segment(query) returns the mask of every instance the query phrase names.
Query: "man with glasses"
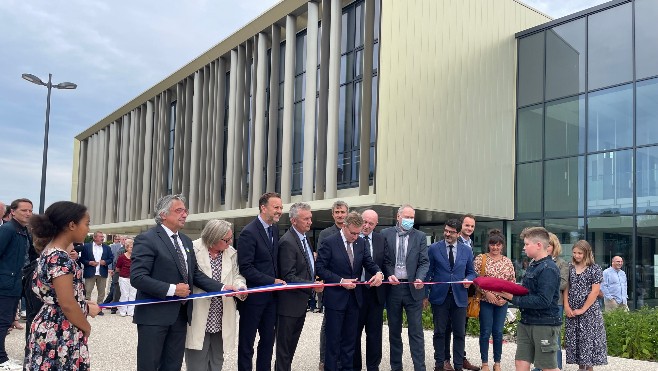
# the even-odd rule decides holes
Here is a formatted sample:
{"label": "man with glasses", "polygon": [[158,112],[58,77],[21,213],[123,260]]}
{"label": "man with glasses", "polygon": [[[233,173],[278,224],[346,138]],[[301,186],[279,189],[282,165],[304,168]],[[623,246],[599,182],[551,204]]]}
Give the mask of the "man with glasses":
{"label": "man with glasses", "polygon": [[384,275],[372,258],[363,238],[359,237],[363,224],[363,219],[359,213],[351,212],[347,216],[340,232],[324,239],[318,251],[318,257],[316,267],[318,276],[327,283],[340,283],[340,286],[325,288],[326,324],[326,349],[324,369],[328,371],[337,370],[339,361],[342,369],[352,369],[360,307],[363,301],[361,290],[355,290],[356,286],[355,282],[359,280],[364,269],[373,276],[367,282],[372,286],[380,286]]}
{"label": "man with glasses", "polygon": [[[179,231],[184,227],[188,213],[185,204],[185,199],[180,195],[167,195],[156,202],[154,215],[157,225],[136,237],[133,248],[130,281],[131,285],[137,289],[136,299],[163,299],[175,296],[183,298],[189,296],[192,285],[208,292],[223,291],[223,284],[210,278],[200,270],[197,264],[191,239]],[[137,371],[171,370],[179,371],[182,367],[187,327],[191,321],[193,301],[173,301],[149,305],[140,305],[135,308],[133,321],[137,326],[138,335],[137,354]],[[227,286],[226,290],[234,290],[234,287]]]}
{"label": "man with glasses", "polygon": [[[463,366],[465,343],[465,328],[467,300],[467,289],[471,283],[432,284],[429,294],[429,302],[432,306],[434,329],[433,341],[434,349],[435,371],[444,371],[447,358],[445,350],[445,341],[447,325],[451,323],[453,331],[453,350],[454,370],[458,371],[463,370]],[[454,219],[449,219],[444,226],[444,240],[432,244],[428,250],[430,266],[426,281],[431,282],[441,282],[472,281],[476,276],[473,265],[473,254],[469,247],[458,242],[458,235],[461,229],[461,221]]]}

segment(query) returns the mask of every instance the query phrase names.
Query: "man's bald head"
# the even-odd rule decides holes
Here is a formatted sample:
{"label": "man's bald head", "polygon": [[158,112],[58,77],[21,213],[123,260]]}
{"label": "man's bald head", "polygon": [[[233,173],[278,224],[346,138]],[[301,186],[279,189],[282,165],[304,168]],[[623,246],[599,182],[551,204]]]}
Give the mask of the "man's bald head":
{"label": "man's bald head", "polygon": [[374,210],[368,209],[362,213],[362,217],[364,222],[362,229],[362,233],[365,235],[370,235],[378,223],[378,214]]}

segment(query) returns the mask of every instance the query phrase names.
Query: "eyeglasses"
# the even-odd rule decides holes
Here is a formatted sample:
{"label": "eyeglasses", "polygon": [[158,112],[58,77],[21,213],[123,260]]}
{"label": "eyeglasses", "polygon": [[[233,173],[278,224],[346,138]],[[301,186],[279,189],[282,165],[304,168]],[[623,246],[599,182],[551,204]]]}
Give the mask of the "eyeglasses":
{"label": "eyeglasses", "polygon": [[444,233],[452,234],[456,234],[459,233],[455,230],[450,230],[444,229]]}
{"label": "eyeglasses", "polygon": [[231,244],[230,243],[233,239],[232,235],[231,237],[224,239],[220,239],[223,241],[227,244]]}
{"label": "eyeglasses", "polygon": [[178,208],[173,211],[177,214],[189,214],[189,210],[185,208]]}

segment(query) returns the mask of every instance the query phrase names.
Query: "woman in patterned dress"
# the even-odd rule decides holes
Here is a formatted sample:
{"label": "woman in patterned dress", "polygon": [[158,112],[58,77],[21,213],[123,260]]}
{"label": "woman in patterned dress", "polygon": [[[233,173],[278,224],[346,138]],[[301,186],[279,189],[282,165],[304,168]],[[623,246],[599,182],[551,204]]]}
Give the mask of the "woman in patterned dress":
{"label": "woman in patterned dress", "polygon": [[85,302],[84,287],[81,268],[68,256],[75,242],[82,242],[88,233],[90,219],[85,206],[67,201],[53,203],[43,214],[35,215],[29,220],[34,235],[40,238],[51,239],[41,254],[34,274],[33,291],[45,303],[32,322],[25,364],[27,370],[86,370],[90,367],[87,343],[91,328],[86,318],[87,314],[94,316],[99,312],[99,307],[94,302]]}
{"label": "woman in patterned dress", "polygon": [[[501,371],[501,365],[503,333],[503,328],[507,312],[508,302],[491,291],[481,290],[482,295],[480,302],[480,312],[479,316],[480,328],[480,336],[479,340],[482,366],[482,371],[489,371],[488,359],[489,339],[493,334],[493,348],[494,362],[493,371]],[[505,237],[500,230],[491,230],[489,234],[488,246],[489,252],[485,254],[481,254],[476,257],[474,261],[474,269],[479,276],[482,271],[482,266],[483,258],[485,261],[484,276],[500,278],[511,282],[515,282],[515,273],[513,264],[510,259],[503,255],[502,252],[505,245]]]}
{"label": "woman in patterned dress", "polygon": [[564,292],[564,310],[566,314],[566,363],[571,364],[579,364],[579,370],[593,370],[593,366],[607,364],[607,344],[604,324],[600,307],[597,303],[597,298],[602,280],[602,272],[601,267],[595,264],[590,244],[584,240],[579,240],[572,248],[572,262],[569,268],[569,279],[568,288]]}

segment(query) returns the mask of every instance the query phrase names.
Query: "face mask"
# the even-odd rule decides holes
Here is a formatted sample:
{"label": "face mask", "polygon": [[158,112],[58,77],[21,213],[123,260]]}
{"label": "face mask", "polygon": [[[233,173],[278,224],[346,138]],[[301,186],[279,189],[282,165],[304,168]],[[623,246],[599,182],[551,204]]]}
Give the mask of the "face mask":
{"label": "face mask", "polygon": [[412,218],[403,218],[400,224],[402,229],[406,231],[407,231],[413,228],[414,223],[414,219]]}

